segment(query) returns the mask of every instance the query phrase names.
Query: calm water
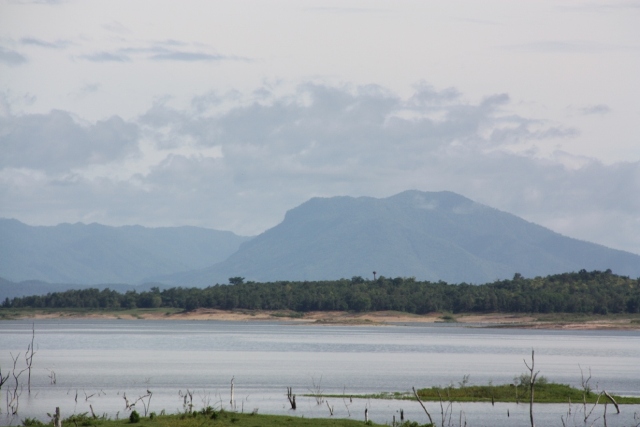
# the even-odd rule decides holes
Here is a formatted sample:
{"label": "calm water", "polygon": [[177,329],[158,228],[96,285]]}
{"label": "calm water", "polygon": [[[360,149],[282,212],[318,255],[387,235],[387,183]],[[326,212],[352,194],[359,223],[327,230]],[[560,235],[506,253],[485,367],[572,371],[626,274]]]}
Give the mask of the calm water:
{"label": "calm water", "polygon": [[[325,326],[251,322],[41,320],[35,323],[36,345],[31,395],[24,389],[21,396],[19,418],[32,417],[47,420],[46,414],[60,405],[63,416],[90,411],[89,404],[97,414],[125,417],[124,393],[131,401],[151,390],[150,411],[182,411],[182,395],[188,390],[192,392],[195,409],[210,405],[230,409],[230,380],[234,378],[237,411],[284,414],[292,413],[285,395],[288,386],[297,394],[298,416],[329,416],[326,404],[318,406],[312,397],[304,397],[316,384],[324,393],[347,394],[408,391],[413,387],[456,384],[469,373],[470,384],[505,383],[527,370],[522,359],[530,360],[531,348],[536,352],[536,370],[552,381],[580,386],[580,368],[592,374],[591,385],[615,394],[640,396],[640,333],[624,331],[547,331],[471,328],[451,326]],[[390,424],[403,408],[406,418],[425,423],[426,417],[417,403],[403,401],[329,398],[335,416],[362,419],[366,407],[373,421]],[[523,404],[465,404],[453,404],[452,426],[466,418],[468,426],[524,426],[528,424],[528,406]],[[19,362],[24,367],[23,356],[30,339],[32,322],[3,320],[0,324],[0,366],[5,374],[12,365],[11,355],[21,354]],[[567,419],[568,405],[536,405],[537,425],[562,426],[561,415]],[[607,426],[627,426],[640,424],[640,405],[622,406],[622,415],[616,415],[613,407],[608,408]],[[20,424],[19,420],[6,416],[6,400],[2,394],[0,425]],[[581,407],[574,405],[567,425],[583,425]],[[440,424],[440,407],[438,403],[427,403],[435,422]],[[588,425],[599,416],[595,425],[604,425],[602,406],[594,411]],[[48,375],[54,371],[58,382],[53,386]],[[139,413],[145,409],[138,403]]]}

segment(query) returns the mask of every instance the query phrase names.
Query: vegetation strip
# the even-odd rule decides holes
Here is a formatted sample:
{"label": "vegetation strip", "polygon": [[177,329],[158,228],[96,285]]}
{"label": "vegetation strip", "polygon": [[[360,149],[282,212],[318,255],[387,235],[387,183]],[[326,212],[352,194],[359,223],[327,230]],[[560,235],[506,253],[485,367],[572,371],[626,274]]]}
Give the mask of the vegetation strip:
{"label": "vegetation strip", "polygon": [[603,272],[582,270],[576,273],[568,273],[528,279],[516,274],[512,280],[504,280],[482,285],[456,284],[441,282],[417,281],[413,278],[388,278],[381,276],[374,280],[366,280],[359,276],[332,281],[245,283],[242,277],[230,278],[231,285],[218,285],[205,288],[173,288],[161,290],[157,287],[145,292],[130,291],[123,294],[112,290],[86,289],[52,293],[45,295],[5,299],[1,306],[0,315],[12,309],[30,308],[58,310],[62,309],[127,310],[139,308],[156,309],[192,311],[201,308],[228,310],[266,310],[301,313],[313,311],[349,311],[353,312],[394,311],[416,314],[425,314],[437,312],[460,313],[572,313],[581,315],[640,314],[640,280],[614,274],[609,270]]}
{"label": "vegetation strip", "polygon": [[[528,403],[529,392],[526,384],[503,384],[501,385],[468,385],[461,387],[437,387],[425,388],[417,390],[418,395],[422,401],[477,402],[499,402]],[[586,394],[583,390],[567,385],[542,381],[536,383],[535,390],[534,403],[580,403],[585,402],[589,404],[599,403],[603,404],[611,401],[601,396],[599,392],[590,390]],[[411,392],[387,392],[378,394],[358,395],[351,395],[345,397],[372,399],[387,399],[416,400]],[[640,404],[640,397],[626,397],[610,395],[619,404]],[[322,395],[326,398],[344,398],[344,395]]]}
{"label": "vegetation strip", "polygon": [[[172,415],[157,415],[153,413],[148,417],[140,417],[136,411],[132,412],[129,418],[117,420],[111,420],[104,417],[94,417],[86,414],[74,415],[61,421],[63,426],[87,426],[106,427],[129,426],[136,424],[140,426],[165,427],[225,427],[229,426],[240,427],[280,427],[284,426],[307,427],[349,427],[362,426],[364,422],[352,419],[326,418],[305,418],[293,416],[266,415],[254,413],[245,414],[236,412],[218,411],[208,408],[201,411]],[[32,418],[22,420],[23,426],[50,426],[52,423],[44,423]],[[417,427],[417,423],[408,422],[403,425],[407,427]],[[365,425],[374,426],[384,426],[368,421]]]}

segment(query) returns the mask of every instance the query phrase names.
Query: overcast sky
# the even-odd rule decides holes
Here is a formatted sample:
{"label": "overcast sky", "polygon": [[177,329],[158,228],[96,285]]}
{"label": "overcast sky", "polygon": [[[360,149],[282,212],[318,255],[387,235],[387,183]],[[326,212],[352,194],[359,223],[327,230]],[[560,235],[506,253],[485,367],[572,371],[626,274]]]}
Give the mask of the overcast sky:
{"label": "overcast sky", "polygon": [[408,189],[431,191],[449,190],[548,227],[563,234],[640,254],[640,0],[406,1],[160,1],[54,1],[0,0],[0,217],[15,218],[33,226],[71,222],[165,226],[194,225],[255,235],[281,222],[286,211],[315,196],[389,196]]}

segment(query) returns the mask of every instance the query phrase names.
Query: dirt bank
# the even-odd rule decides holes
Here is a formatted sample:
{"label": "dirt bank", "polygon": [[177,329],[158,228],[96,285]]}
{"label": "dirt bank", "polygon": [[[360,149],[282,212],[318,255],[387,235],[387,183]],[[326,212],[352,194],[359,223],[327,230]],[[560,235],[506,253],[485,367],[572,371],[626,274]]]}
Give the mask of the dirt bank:
{"label": "dirt bank", "polygon": [[299,313],[283,311],[269,311],[200,309],[189,312],[138,309],[131,311],[85,312],[59,312],[51,313],[32,311],[20,312],[8,318],[68,318],[178,320],[186,321],[193,320],[224,321],[277,321],[306,324],[381,325],[451,323],[472,327],[495,327],[580,330],[640,330],[640,322],[637,317],[591,316],[581,318],[576,316],[551,316],[501,313],[477,314],[454,314],[432,313],[425,315],[418,315],[389,311],[364,313],[334,312],[317,312]]}

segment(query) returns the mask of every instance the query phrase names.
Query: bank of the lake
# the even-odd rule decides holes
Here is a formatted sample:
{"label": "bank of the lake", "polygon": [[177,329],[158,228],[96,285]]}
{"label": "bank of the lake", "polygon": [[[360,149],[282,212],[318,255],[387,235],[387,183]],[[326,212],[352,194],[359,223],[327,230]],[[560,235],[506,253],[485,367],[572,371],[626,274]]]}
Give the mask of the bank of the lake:
{"label": "bank of the lake", "polygon": [[290,323],[319,324],[395,325],[412,324],[456,323],[464,326],[572,330],[640,330],[640,314],[622,314],[590,315],[567,313],[539,314],[505,313],[432,313],[421,315],[392,311],[369,312],[317,311],[305,313],[279,310],[237,310],[199,309],[188,311],[173,308],[105,310],[95,309],[40,309],[24,308],[18,309],[0,308],[0,320],[23,319],[108,319],[187,320],[236,321],[277,321]]}

